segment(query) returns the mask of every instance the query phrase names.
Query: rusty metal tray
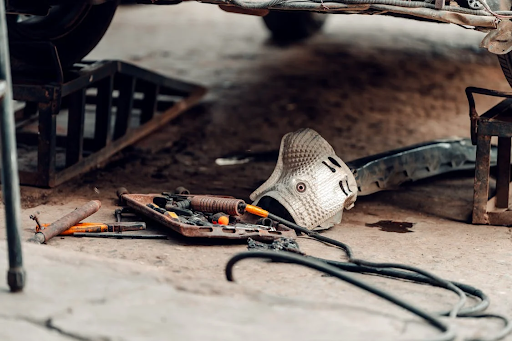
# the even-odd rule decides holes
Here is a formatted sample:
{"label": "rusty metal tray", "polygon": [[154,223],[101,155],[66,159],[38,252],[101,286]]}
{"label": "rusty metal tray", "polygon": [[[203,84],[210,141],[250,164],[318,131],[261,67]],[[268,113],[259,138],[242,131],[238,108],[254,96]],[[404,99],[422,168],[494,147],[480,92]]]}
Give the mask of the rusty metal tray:
{"label": "rusty metal tray", "polygon": [[[232,239],[239,239],[244,240],[250,237],[256,240],[265,241],[273,240],[281,237],[294,238],[296,237],[295,231],[283,225],[278,225],[276,231],[258,230],[249,230],[237,228],[229,225],[199,226],[192,225],[176,222],[146,206],[148,204],[153,202],[153,198],[162,195],[158,194],[124,194],[122,197],[128,206],[138,213],[147,217],[187,237],[211,238]],[[242,221],[247,221],[249,217],[242,216]]]}

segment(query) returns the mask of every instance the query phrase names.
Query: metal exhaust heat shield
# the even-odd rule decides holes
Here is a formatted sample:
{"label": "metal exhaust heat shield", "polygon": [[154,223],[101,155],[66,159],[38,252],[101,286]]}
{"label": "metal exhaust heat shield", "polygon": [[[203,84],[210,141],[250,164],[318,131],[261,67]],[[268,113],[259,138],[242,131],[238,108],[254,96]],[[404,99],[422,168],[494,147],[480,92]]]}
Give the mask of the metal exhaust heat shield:
{"label": "metal exhaust heat shield", "polygon": [[268,180],[251,194],[250,198],[257,206],[262,198],[267,197],[274,199],[285,208],[297,224],[312,229],[318,227],[329,228],[341,221],[343,209],[349,209],[353,207],[357,197],[357,184],[351,170],[335,153],[331,145],[313,129],[302,129],[295,132],[286,134],[282,139],[277,164],[272,174]]}

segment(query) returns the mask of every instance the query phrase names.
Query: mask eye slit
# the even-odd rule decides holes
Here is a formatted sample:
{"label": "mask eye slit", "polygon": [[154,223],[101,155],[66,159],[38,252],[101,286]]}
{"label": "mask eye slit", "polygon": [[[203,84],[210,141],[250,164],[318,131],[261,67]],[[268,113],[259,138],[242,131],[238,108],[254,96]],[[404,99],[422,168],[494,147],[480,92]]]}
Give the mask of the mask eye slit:
{"label": "mask eye slit", "polygon": [[347,197],[348,195],[348,194],[344,187],[343,181],[340,181],[339,184],[340,187],[343,192]]}
{"label": "mask eye slit", "polygon": [[336,166],[340,168],[341,168],[341,166],[338,161],[331,157],[328,157],[329,161]]}
{"label": "mask eye slit", "polygon": [[325,161],[321,162],[331,170],[331,172],[335,173],[336,171],[333,167],[329,166]]}
{"label": "mask eye slit", "polygon": [[348,179],[344,180],[346,181],[347,189],[351,194],[352,192],[348,183]]}

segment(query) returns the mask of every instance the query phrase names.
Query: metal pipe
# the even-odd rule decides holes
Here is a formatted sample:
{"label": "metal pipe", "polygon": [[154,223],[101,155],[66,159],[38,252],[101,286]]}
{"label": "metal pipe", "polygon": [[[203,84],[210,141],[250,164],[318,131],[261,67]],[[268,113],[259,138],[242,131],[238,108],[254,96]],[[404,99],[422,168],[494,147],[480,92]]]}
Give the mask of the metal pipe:
{"label": "metal pipe", "polygon": [[99,210],[101,206],[101,202],[97,200],[93,200],[69,213],[38,232],[37,231],[33,237],[29,239],[29,241],[42,244],[48,241],[55,236],[60,234],[66,230],[80,222],[82,220],[90,216]]}
{"label": "metal pipe", "polygon": [[21,208],[18,171],[17,166],[17,157],[14,116],[12,100],[11,78],[7,28],[6,24],[5,1],[0,0],[0,79],[5,81],[5,92],[3,100],[1,104],[0,121],[1,167],[1,177],[6,216],[6,225],[9,259],[9,269],[7,275],[8,284],[12,292],[22,291],[25,283],[25,272],[23,268],[21,242],[20,238],[21,218]]}
{"label": "metal pipe", "polygon": [[168,235],[161,235],[139,234],[128,234],[118,233],[107,232],[103,233],[73,233],[73,236],[76,237],[83,238],[81,237],[104,238],[127,239],[168,239]]}

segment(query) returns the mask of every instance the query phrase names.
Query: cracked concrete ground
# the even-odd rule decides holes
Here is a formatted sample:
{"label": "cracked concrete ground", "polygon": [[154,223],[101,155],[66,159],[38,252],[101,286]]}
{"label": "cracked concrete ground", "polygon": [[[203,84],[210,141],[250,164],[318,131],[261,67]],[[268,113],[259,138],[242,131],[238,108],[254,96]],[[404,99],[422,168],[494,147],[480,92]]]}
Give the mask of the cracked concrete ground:
{"label": "cracked concrete ground", "polygon": [[[172,76],[204,84],[210,92],[203,102],[138,145],[119,154],[111,165],[84,175],[54,189],[22,188],[24,241],[32,235],[34,226],[28,216],[39,210],[43,222],[51,222],[89,200],[101,199],[103,208],[87,221],[113,221],[116,187],[127,186],[132,192],[155,193],[184,185],[197,193],[227,194],[247,199],[250,193],[270,175],[275,162],[267,161],[228,167],[215,166],[214,159],[233,152],[277,150],[282,135],[302,127],[314,128],[331,143],[341,158],[348,160],[427,140],[455,135],[468,137],[469,127],[464,88],[471,85],[505,90],[509,88],[494,57],[477,47],[484,34],[450,26],[371,16],[330,16],[323,33],[303,43],[282,48],[270,42],[259,18],[224,13],[213,6],[189,3],[176,6],[122,6],[105,38],[89,58],[119,58]],[[337,280],[295,266],[248,261],[236,266],[236,285],[225,281],[224,266],[231,256],[246,249],[244,243],[187,239],[150,223],[148,233],[169,233],[169,240],[111,240],[55,238],[46,245],[23,244],[28,280],[24,293],[8,294],[6,282],[0,282],[0,340],[263,340],[375,340],[418,339],[435,336],[437,332],[405,312]],[[491,298],[490,312],[512,314],[511,281],[511,230],[505,227],[473,226],[468,224],[472,199],[472,173],[458,173],[404,186],[397,190],[359,198],[354,209],[344,214],[343,222],[325,234],[350,244],[358,258],[405,263],[422,267],[448,279],[471,284],[485,291]],[[357,276],[434,312],[448,309],[457,297],[438,289],[371,276]],[[490,335],[501,327],[498,321],[469,319],[454,322],[460,338]],[[308,254],[334,259],[344,259],[339,251],[305,238],[298,238],[301,249]],[[389,233],[365,225],[382,220],[413,222],[412,233]],[[481,112],[496,102],[492,99],[477,98],[478,108]],[[3,217],[0,226],[1,239],[6,235]],[[6,273],[6,261],[0,263],[0,273]]]}

